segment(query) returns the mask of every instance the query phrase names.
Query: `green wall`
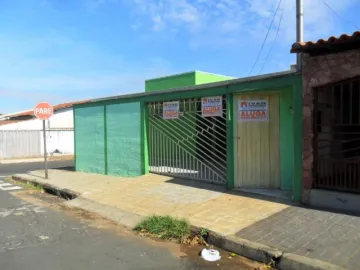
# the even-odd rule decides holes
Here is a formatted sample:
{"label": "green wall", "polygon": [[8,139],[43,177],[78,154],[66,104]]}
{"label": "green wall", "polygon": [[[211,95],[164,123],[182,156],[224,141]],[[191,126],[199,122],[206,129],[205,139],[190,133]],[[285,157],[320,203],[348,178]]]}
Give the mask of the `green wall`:
{"label": "green wall", "polygon": [[76,170],[84,172],[104,174],[105,172],[105,161],[104,126],[104,106],[93,106],[95,107],[79,108],[74,108],[75,132],[75,138]]}
{"label": "green wall", "polygon": [[108,173],[109,175],[130,176],[138,176],[142,174],[142,153],[141,126],[140,102],[135,103],[131,103],[108,105],[106,106],[107,148],[107,159]]}
{"label": "green wall", "polygon": [[170,76],[158,78],[153,79],[145,81],[145,92],[149,92],[161,90],[165,90],[173,88],[178,88],[187,86],[191,86],[195,85],[195,73],[193,72],[189,72],[187,73],[186,73]]}
{"label": "green wall", "polygon": [[183,87],[196,85],[216,82],[233,79],[232,77],[215,74],[198,71],[189,72],[165,77],[151,79],[145,81],[145,92],[149,92],[161,90],[165,90]]}
{"label": "green wall", "polygon": [[140,102],[117,104],[101,106],[74,108],[75,132],[75,144],[76,170],[84,172],[114,175],[125,176],[138,176],[142,174],[143,168],[143,147],[144,143],[142,137],[141,109]]}
{"label": "green wall", "polygon": [[226,76],[215,74],[198,71],[195,71],[195,84],[198,85],[208,83],[210,83],[222,81],[234,79],[233,77]]}
{"label": "green wall", "polygon": [[280,95],[280,149],[281,157],[280,155],[281,167],[281,188],[285,190],[291,190],[293,186],[294,168],[294,144],[293,121],[292,109],[293,107],[293,93],[292,88],[288,88],[283,90]]}

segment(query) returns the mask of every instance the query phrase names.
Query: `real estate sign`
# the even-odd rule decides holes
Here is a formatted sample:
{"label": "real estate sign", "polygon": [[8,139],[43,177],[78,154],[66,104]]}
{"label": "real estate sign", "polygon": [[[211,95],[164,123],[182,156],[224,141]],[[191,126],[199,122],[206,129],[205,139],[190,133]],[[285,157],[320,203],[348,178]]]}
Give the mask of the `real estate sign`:
{"label": "real estate sign", "polygon": [[164,102],[163,105],[163,119],[178,119],[179,117],[179,101],[172,101],[170,102]]}
{"label": "real estate sign", "polygon": [[203,97],[201,100],[202,115],[203,117],[222,116],[223,112],[222,103],[222,96],[215,96],[213,97]]}
{"label": "real estate sign", "polygon": [[262,100],[239,100],[238,105],[238,121],[241,122],[265,122],[269,121],[268,102],[268,100],[264,99],[260,99]]}

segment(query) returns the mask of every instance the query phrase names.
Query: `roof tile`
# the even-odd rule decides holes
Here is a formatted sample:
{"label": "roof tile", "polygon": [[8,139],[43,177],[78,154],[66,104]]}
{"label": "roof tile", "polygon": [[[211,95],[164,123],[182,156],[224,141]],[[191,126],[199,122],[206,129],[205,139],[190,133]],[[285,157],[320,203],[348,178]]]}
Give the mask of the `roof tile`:
{"label": "roof tile", "polygon": [[292,45],[291,52],[294,53],[304,52],[309,50],[311,49],[315,49],[320,48],[327,45],[336,44],[358,41],[360,42],[360,31],[357,31],[350,35],[348,34],[343,34],[339,37],[332,36],[327,39],[319,39],[318,41],[298,42],[297,42]]}
{"label": "roof tile", "polygon": [[[73,102],[58,104],[59,105],[54,105],[53,108],[54,112],[58,110],[69,108],[70,108],[77,104],[81,104],[89,102],[89,100],[83,100],[81,101]],[[25,111],[18,114],[13,114],[12,113],[11,118],[22,116],[30,116],[34,115],[33,110],[27,110],[29,111]]]}

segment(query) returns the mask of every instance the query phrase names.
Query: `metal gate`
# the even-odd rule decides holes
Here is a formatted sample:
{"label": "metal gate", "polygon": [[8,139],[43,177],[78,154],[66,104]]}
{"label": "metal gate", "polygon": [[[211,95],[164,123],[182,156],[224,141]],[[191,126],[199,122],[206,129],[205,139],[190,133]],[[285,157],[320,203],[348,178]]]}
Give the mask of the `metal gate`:
{"label": "metal gate", "polygon": [[212,117],[203,117],[201,110],[201,99],[189,99],[179,100],[180,108],[179,118],[168,120],[163,119],[163,102],[148,103],[149,115],[149,155],[150,171],[154,173],[205,181],[213,183],[224,184],[227,182],[226,141],[226,103],[224,98],[222,98],[223,105],[222,116]]}
{"label": "metal gate", "polygon": [[314,111],[313,115],[314,133],[314,176],[313,187],[327,189],[360,193],[360,94],[360,77],[320,87],[314,89]]}

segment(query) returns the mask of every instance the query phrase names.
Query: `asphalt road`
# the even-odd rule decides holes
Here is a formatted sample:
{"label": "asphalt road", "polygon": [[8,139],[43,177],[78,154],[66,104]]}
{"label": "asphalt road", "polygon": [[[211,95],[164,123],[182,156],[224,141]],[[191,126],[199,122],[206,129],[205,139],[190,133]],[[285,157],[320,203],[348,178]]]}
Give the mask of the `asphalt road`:
{"label": "asphalt road", "polygon": [[[0,270],[77,270],[81,269],[92,270],[104,269],[108,270],[117,269],[125,270],[130,269],[138,270],[143,269],[169,269],[173,270],[182,269],[255,269],[251,267],[241,267],[243,262],[228,261],[225,265],[222,261],[211,263],[205,262],[197,256],[202,247],[193,249],[172,243],[161,243],[135,235],[117,225],[91,214],[74,209],[64,208],[62,199],[34,190],[28,190],[6,180],[4,176],[16,173],[21,173],[42,168],[42,164],[31,163],[25,164],[0,165]],[[71,166],[70,162],[52,162],[50,168],[58,167]]]}
{"label": "asphalt road", "polygon": [[[4,164],[0,164],[0,176],[5,176],[14,174],[19,173],[25,173],[31,171],[42,169],[44,168],[44,163],[42,162],[32,162],[28,163],[24,163]],[[48,163],[48,169],[53,168],[72,167],[73,165],[73,161],[52,161]]]}

